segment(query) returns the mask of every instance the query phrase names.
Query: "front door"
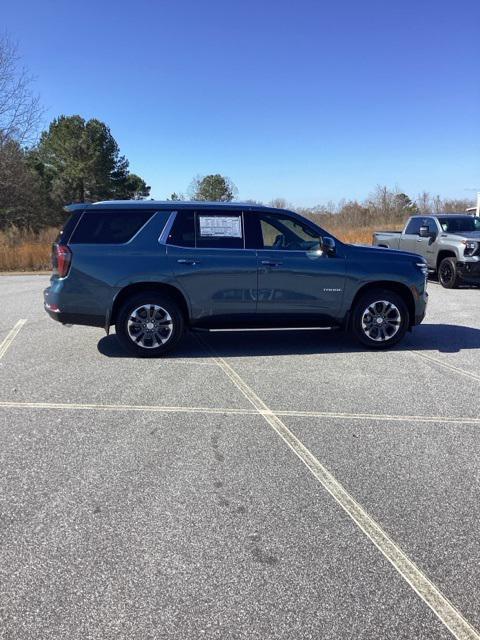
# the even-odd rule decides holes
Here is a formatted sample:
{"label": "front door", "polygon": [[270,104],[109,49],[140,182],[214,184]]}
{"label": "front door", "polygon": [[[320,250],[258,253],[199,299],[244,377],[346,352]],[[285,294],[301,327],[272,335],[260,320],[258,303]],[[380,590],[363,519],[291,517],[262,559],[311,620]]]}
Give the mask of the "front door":
{"label": "front door", "polygon": [[243,216],[241,211],[200,210],[179,210],[167,241],[167,256],[177,284],[189,302],[193,321],[201,325],[202,321],[212,324],[227,325],[254,316],[256,309],[257,281],[257,265],[255,252],[245,248]]}
{"label": "front door", "polygon": [[275,325],[302,323],[323,325],[338,317],[341,309],[345,283],[345,259],[339,247],[335,256],[329,256],[320,249],[321,241],[317,230],[287,214],[252,212],[247,214],[247,234],[248,246],[257,245],[258,277],[258,294],[257,317]]}

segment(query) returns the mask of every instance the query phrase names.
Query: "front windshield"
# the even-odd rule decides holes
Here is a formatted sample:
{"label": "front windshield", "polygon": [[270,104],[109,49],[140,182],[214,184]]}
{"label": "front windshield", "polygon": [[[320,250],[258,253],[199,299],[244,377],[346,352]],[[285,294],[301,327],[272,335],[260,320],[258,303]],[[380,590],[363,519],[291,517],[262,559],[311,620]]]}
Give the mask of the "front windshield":
{"label": "front windshield", "polygon": [[439,219],[443,232],[454,233],[480,231],[480,217],[468,216],[451,216],[453,217]]}

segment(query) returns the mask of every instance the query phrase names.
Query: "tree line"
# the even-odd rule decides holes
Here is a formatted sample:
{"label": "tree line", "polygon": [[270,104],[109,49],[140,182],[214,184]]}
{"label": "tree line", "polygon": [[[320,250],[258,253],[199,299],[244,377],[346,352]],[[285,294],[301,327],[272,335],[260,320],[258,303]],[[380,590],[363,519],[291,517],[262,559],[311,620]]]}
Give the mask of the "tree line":
{"label": "tree line", "polygon": [[120,152],[119,147],[107,125],[97,119],[86,120],[79,115],[58,117],[38,136],[39,127],[43,113],[38,97],[31,90],[32,79],[21,65],[17,48],[6,35],[0,38],[0,230],[12,226],[35,230],[59,224],[63,217],[62,209],[65,203],[95,201],[109,199],[127,199],[147,197],[151,191],[144,179],[129,171],[129,162]]}
{"label": "tree line", "polygon": [[[150,188],[142,177],[130,171],[128,162],[106,124],[97,119],[86,120],[79,115],[56,117],[38,137],[39,127],[43,114],[39,99],[31,89],[32,78],[21,66],[17,48],[6,35],[0,38],[0,231],[12,227],[37,231],[43,228],[61,224],[64,218],[63,205],[74,202],[90,202],[113,199],[140,199],[150,196]],[[272,206],[293,209],[327,227],[349,226],[354,227],[367,227],[382,223],[401,223],[411,214],[444,211],[463,211],[473,203],[469,200],[444,199],[424,192],[413,200],[400,190],[380,186],[364,201],[351,200],[308,208],[296,207],[279,198],[268,203]],[[232,201],[239,191],[230,179],[220,174],[194,177],[186,195],[191,200]],[[167,200],[185,200],[184,194],[173,192]]]}
{"label": "tree line", "polygon": [[[322,227],[335,229],[336,227],[349,228],[363,228],[389,224],[397,227],[402,225],[411,215],[435,213],[461,213],[476,203],[470,198],[460,199],[442,198],[438,195],[433,195],[425,191],[412,200],[408,195],[402,192],[397,188],[388,188],[387,186],[377,185],[373,192],[364,201],[352,200],[342,200],[337,203],[330,202],[326,205],[320,205],[311,208],[293,207],[300,214],[315,221]],[[274,206],[292,208],[282,199],[270,202]]]}

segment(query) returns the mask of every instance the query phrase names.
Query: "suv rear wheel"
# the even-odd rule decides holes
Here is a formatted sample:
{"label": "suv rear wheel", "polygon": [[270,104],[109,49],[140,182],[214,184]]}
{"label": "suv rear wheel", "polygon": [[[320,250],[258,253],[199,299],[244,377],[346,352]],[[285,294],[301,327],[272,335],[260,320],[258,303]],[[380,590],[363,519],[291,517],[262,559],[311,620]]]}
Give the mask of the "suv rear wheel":
{"label": "suv rear wheel", "polygon": [[156,357],[161,356],[174,348],[182,336],[184,329],[184,318],[176,302],[167,296],[156,292],[144,292],[133,296],[126,301],[120,310],[115,325],[116,333],[123,346],[129,351],[135,355],[143,357]]}
{"label": "suv rear wheel", "polygon": [[352,320],[352,334],[363,344],[374,349],[386,349],[398,343],[404,336],[409,325],[409,315],[407,307],[402,297],[393,291],[379,289],[367,292],[359,298],[353,311]]}

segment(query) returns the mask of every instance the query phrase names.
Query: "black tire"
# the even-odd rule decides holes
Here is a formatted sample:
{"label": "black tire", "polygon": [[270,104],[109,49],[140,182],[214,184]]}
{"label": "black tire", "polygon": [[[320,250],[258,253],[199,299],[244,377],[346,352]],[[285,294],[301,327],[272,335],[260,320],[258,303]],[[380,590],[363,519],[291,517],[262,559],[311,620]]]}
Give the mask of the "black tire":
{"label": "black tire", "polygon": [[139,293],[126,300],[118,313],[115,325],[117,337],[126,350],[139,357],[160,357],[173,349],[177,344],[183,335],[185,323],[183,315],[177,303],[167,295],[153,291]]}
{"label": "black tire", "polygon": [[[372,349],[387,349],[398,343],[404,337],[410,322],[408,308],[402,297],[393,291],[378,288],[370,290],[359,298],[352,312],[351,330],[355,338],[364,345]],[[381,323],[378,318],[382,319]]]}
{"label": "black tire", "polygon": [[459,276],[455,258],[447,257],[442,260],[439,266],[438,271],[438,279],[440,283],[443,287],[448,289],[452,289],[457,287],[459,283]]}

